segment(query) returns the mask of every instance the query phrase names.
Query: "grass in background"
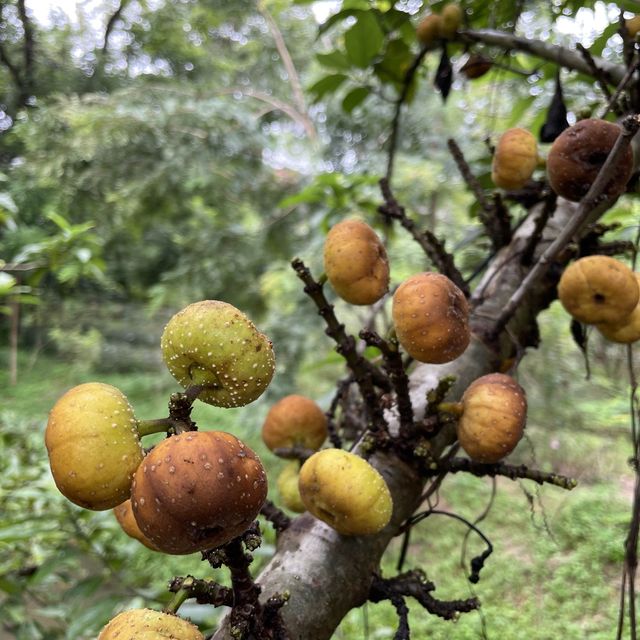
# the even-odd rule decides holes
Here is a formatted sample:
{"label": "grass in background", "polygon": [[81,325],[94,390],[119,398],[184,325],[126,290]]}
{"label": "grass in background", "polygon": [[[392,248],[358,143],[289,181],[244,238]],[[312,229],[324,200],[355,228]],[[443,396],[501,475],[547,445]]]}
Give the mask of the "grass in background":
{"label": "grass in background", "polygon": [[[494,506],[480,526],[495,546],[475,587],[468,582],[469,560],[485,547],[474,533],[469,537],[465,568],[460,567],[460,549],[466,529],[461,523],[434,514],[415,527],[404,569],[422,567],[438,587],[434,595],[442,599],[466,598],[475,593],[482,601],[482,611],[463,615],[456,623],[438,620],[409,600],[412,637],[434,640],[482,638],[483,624],[488,639],[611,639],[615,626],[619,580],[633,478],[626,462],[630,449],[625,429],[625,384],[618,391],[604,374],[589,383],[584,380],[571,346],[564,346],[549,362],[549,352],[534,352],[520,375],[530,392],[530,415],[527,436],[510,459],[575,476],[581,484],[573,491],[500,479]],[[167,582],[174,575],[213,576],[197,555],[173,557],[152,553],[124,535],[110,512],[93,513],[72,506],[57,492],[49,473],[43,436],[48,411],[62,392],[81,382],[97,380],[115,385],[127,395],[140,419],[166,416],[168,395],[179,388],[165,369],[98,372],[41,355],[30,368],[28,356],[21,357],[19,385],[9,388],[5,370],[0,371],[0,385],[5,390],[0,419],[2,493],[0,497],[0,608],[7,612],[3,617],[19,629],[6,637],[19,640],[90,639],[118,606],[159,606],[168,599]],[[267,451],[260,438],[260,428],[271,399],[267,396],[244,408],[228,410],[195,403],[194,417],[202,429],[226,429],[246,441],[261,456],[271,480],[269,498],[279,502],[274,480],[283,463]],[[438,508],[455,512],[473,521],[485,508],[491,493],[491,481],[458,475],[447,477],[440,492]],[[394,608],[387,604],[369,605],[348,615],[336,633],[335,639],[393,638],[397,624]],[[219,611],[187,603],[182,610],[205,628],[214,628]],[[298,390],[312,393],[318,386],[313,366],[302,369]],[[262,565],[273,551],[274,537],[267,524],[263,546],[256,554],[256,568]],[[383,563],[384,576],[393,576],[400,546],[399,539],[390,546]],[[566,382],[550,386],[543,373],[550,366],[557,367]],[[217,573],[226,582],[226,571]]]}

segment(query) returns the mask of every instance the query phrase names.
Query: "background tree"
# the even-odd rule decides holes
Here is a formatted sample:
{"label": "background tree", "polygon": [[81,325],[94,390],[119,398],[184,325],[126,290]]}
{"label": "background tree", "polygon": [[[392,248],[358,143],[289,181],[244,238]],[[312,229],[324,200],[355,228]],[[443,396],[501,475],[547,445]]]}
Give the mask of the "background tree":
{"label": "background tree", "polygon": [[[634,177],[621,200],[601,202],[599,186],[576,206],[553,197],[541,170],[525,189],[496,191],[490,180],[490,147],[509,126],[528,126],[536,135],[549,120],[559,78],[569,116],[636,113],[634,42],[621,30],[620,13],[635,3],[608,8],[600,3],[464,3],[465,25],[453,38],[419,47],[414,31],[420,13],[440,11],[445,3],[344,2],[317,28],[307,3],[238,3],[221,9],[216,3],[116,3],[79,29],[63,17],[44,27],[20,1],[2,3],[2,47],[7,197],[17,229],[39,229],[57,213],[69,227],[96,234],[106,273],[97,287],[79,270],[71,298],[49,285],[44,313],[59,324],[63,349],[79,309],[108,309],[136,300],[164,315],[197,298],[220,298],[247,309],[274,341],[280,368],[271,392],[273,398],[304,382],[304,367],[316,360],[309,387],[326,389],[325,403],[343,434],[369,420],[396,420],[393,405],[404,398],[400,442],[369,441],[369,460],[384,474],[395,501],[393,524],[378,535],[355,539],[339,537],[306,513],[275,538],[267,527],[257,566],[273,555],[258,577],[263,605],[272,594],[290,594],[280,612],[291,637],[329,638],[345,615],[368,601],[388,600],[401,617],[396,637],[407,637],[406,597],[445,619],[479,606],[459,581],[444,601],[433,598],[433,584],[414,571],[398,579],[377,574],[381,561],[388,573],[391,561],[383,554],[400,531],[416,540],[425,526],[440,540],[447,524],[430,525],[439,511],[432,502],[449,473],[470,469],[455,453],[454,430],[425,400],[448,374],[456,378],[446,397],[455,401],[472,380],[492,370],[515,370],[526,353],[519,376],[535,396],[556,400],[542,405],[555,420],[575,421],[573,407],[561,402],[554,380],[565,362],[526,370],[532,348],[555,321],[547,313],[538,328],[537,317],[551,303],[562,267],[575,255],[630,251],[635,235]],[[166,600],[160,589],[147,587],[143,552],[113,542],[111,521],[32,494],[40,482],[42,449],[31,443],[15,458],[16,470],[30,465],[31,488],[17,488],[18,470],[10,478],[3,540],[14,551],[2,570],[9,631],[21,637],[54,637],[47,619],[71,616],[73,623],[57,625],[59,637],[76,637],[97,621],[106,620],[124,597]],[[336,304],[348,334],[342,334],[324,295],[333,300],[329,287],[318,282],[323,230],[357,209],[387,238],[394,284],[425,267],[442,271],[471,293],[473,342],[461,358],[446,366],[416,365],[409,370],[413,420],[406,414],[406,394],[393,345],[368,332],[352,341],[364,325],[384,336],[389,323],[382,306],[373,317]],[[622,353],[595,340],[594,388],[615,387],[625,368]],[[528,467],[470,467],[478,475],[526,477],[572,487],[570,480],[534,470],[537,465],[521,454]],[[577,28],[564,26],[585,5],[611,20],[576,51]],[[43,600],[37,617],[24,615],[32,599],[43,598],[42,586],[59,579],[74,584],[67,606]],[[317,358],[329,348],[313,306],[319,309],[349,366],[348,378],[332,396],[330,384],[344,375],[340,357]],[[613,427],[624,419],[623,402],[604,393],[591,412]],[[468,54],[481,55],[492,67],[484,78],[467,82],[459,70]],[[191,558],[159,563],[175,575],[209,575]],[[312,299],[305,298],[287,263],[297,253],[311,266],[294,265]],[[625,585],[634,584],[634,535],[627,546]],[[9,264],[17,253],[5,228],[2,256]],[[8,429],[2,437],[12,451],[26,439]],[[25,346],[38,340],[34,315],[23,336]],[[86,554],[101,565],[95,573],[78,571]],[[235,419],[216,413],[196,418],[231,424]],[[416,438],[429,449],[432,460],[416,455]],[[567,522],[563,544],[580,546]],[[420,624],[419,606],[411,605],[410,628]],[[259,409],[238,418],[259,426]],[[159,403],[146,402],[141,409],[157,416]],[[559,236],[551,261],[540,259]],[[228,637],[228,619],[213,637]],[[42,542],[38,554],[28,548],[34,538]],[[558,315],[559,326],[568,334],[566,316]],[[572,476],[571,459],[558,470]],[[54,530],[44,524],[52,519],[64,524]],[[152,389],[176,389],[166,380]],[[86,335],[86,320],[75,337]],[[460,172],[467,186],[451,177]],[[543,265],[548,270],[527,281]],[[533,506],[536,494],[524,489]],[[128,561],[136,570],[122,574]]]}

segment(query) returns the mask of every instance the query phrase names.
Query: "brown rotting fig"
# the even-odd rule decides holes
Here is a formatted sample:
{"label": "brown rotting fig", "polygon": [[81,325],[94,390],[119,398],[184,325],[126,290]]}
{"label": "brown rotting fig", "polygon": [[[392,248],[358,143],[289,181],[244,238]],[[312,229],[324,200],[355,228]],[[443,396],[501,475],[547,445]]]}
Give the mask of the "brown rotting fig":
{"label": "brown rotting fig", "polygon": [[142,532],[159,550],[172,554],[186,554],[220,546],[244,532],[256,517],[267,496],[267,478],[261,462],[252,450],[232,434],[219,431],[198,431],[185,433],[165,439],[149,453],[135,475],[131,494],[134,516]]}
{"label": "brown rotting fig", "polygon": [[[580,201],[586,194],[595,180],[621,132],[620,128],[617,124],[598,119],[585,119],[566,129],[556,138],[549,152],[547,160],[547,174],[550,186],[559,195],[571,201]],[[624,190],[633,170],[633,153],[630,145],[624,152],[614,174],[604,190],[605,196],[612,197],[620,195]]]}

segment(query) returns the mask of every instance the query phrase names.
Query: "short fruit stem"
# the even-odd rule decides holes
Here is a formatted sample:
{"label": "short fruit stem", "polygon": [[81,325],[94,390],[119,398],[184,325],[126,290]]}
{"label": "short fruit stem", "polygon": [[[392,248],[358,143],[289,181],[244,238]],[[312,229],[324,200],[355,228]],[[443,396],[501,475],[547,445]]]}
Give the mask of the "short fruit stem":
{"label": "short fruit stem", "polygon": [[184,581],[181,588],[176,592],[168,604],[163,608],[163,612],[170,614],[175,614],[183,603],[190,597],[190,589],[193,585],[193,578],[188,577]]}
{"label": "short fruit stem", "polygon": [[136,429],[140,437],[156,433],[166,432],[174,423],[168,418],[160,418],[162,419],[146,420],[140,420],[137,422]]}
{"label": "short fruit stem", "polygon": [[448,413],[460,417],[463,413],[463,406],[462,402],[445,402],[438,404],[438,411]]}

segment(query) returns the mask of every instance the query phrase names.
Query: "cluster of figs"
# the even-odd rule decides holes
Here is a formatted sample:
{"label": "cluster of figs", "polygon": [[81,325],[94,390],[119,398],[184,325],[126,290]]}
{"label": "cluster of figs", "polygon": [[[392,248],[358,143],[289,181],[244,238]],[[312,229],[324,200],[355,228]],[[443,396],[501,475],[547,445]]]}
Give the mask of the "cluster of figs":
{"label": "cluster of figs", "polygon": [[[94,510],[112,509],[125,532],[157,552],[187,554],[221,546],[243,533],[256,518],[267,496],[267,476],[259,457],[235,435],[218,430],[186,431],[166,438],[145,454],[140,440],[148,431],[120,390],[102,382],[90,382],[73,387],[60,398],[50,412],[45,437],[53,478],[60,491],[75,504]],[[276,455],[295,446],[314,451],[304,462],[288,462],[276,481],[283,505],[295,512],[307,511],[331,527],[337,535],[356,536],[376,534],[389,524],[393,511],[393,500],[383,476],[366,460],[353,452],[324,446],[328,435],[326,415],[313,399],[293,393],[279,400],[270,408],[262,428],[263,441]],[[276,370],[272,343],[243,312],[223,301],[206,300],[188,305],[169,320],[161,339],[162,357],[171,374],[186,389],[199,386],[198,400],[220,407],[239,407],[256,400],[267,388]],[[395,337],[406,354],[419,363],[444,364],[459,358],[470,344],[469,305],[462,291],[444,274],[423,271],[408,278],[393,292],[391,312]],[[564,271],[557,291],[562,304],[578,321],[595,325],[607,338],[621,343],[640,339],[640,277],[619,261],[606,256],[588,256],[576,261]],[[440,407],[457,415],[457,441],[470,458],[484,464],[496,463],[513,450],[523,435],[527,408],[525,392],[511,376],[492,372],[473,381],[457,403],[445,403]],[[326,279],[339,297],[352,305],[372,305],[389,292],[390,269],[385,247],[376,232],[362,219],[344,219],[329,230],[323,252]],[[575,201],[583,197],[619,134],[617,124],[585,119],[561,135],[552,146],[547,163],[550,184],[558,194]],[[528,181],[539,162],[534,137],[522,128],[503,134],[494,156],[493,179],[498,187],[518,189]],[[186,638],[202,638],[194,626],[172,614],[140,609],[120,613],[101,631],[100,640],[136,638],[145,633],[174,633]],[[607,193],[618,196],[629,177],[624,165],[607,187]],[[593,151],[594,136],[602,146]]]}

